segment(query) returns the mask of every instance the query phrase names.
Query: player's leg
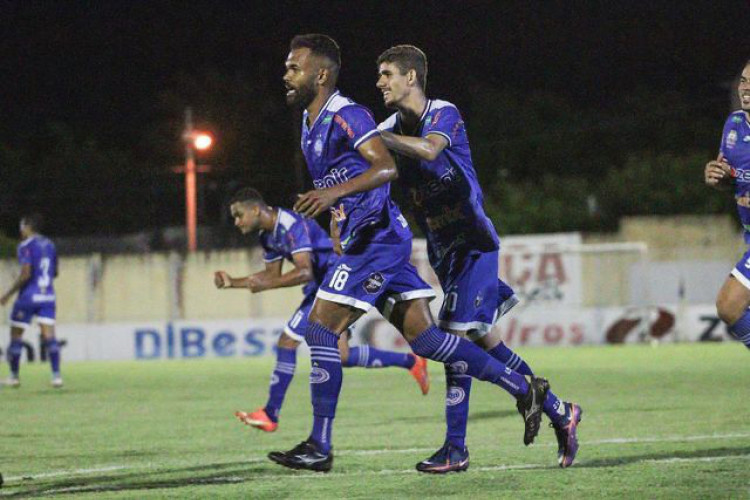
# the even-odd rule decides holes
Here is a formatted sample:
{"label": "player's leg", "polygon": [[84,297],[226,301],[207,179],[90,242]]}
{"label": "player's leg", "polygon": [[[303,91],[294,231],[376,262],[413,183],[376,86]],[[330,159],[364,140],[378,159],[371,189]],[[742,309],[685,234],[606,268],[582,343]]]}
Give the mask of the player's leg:
{"label": "player's leg", "polygon": [[750,303],[750,269],[747,264],[750,260],[750,251],[748,251],[738,263],[719,291],[716,304],[718,316],[729,328],[733,335],[741,341],[746,347],[750,348]]}
{"label": "player's leg", "polygon": [[308,439],[292,449],[284,452],[271,452],[268,456],[272,461],[290,468],[326,472],[331,469],[333,460],[332,447],[332,430],[343,377],[340,353],[338,345],[340,336],[357,318],[363,314],[363,310],[352,306],[322,299],[319,295],[309,316],[305,340],[310,348],[312,368],[310,375],[310,383],[313,411],[313,427]]}
{"label": "player's leg", "polygon": [[267,432],[272,432],[277,429],[279,416],[286,393],[296,370],[296,352],[299,345],[304,341],[304,337],[307,326],[307,318],[314,302],[315,296],[314,291],[305,296],[304,300],[286,324],[284,330],[279,338],[276,348],[276,363],[270,379],[269,388],[269,395],[266,405],[252,412],[238,411],[234,413],[238,419],[246,424]]}
{"label": "player's leg", "polygon": [[61,358],[60,353],[60,346],[55,334],[55,327],[54,323],[45,322],[44,318],[38,317],[37,319],[40,325],[41,331],[45,344],[47,355],[50,361],[50,365],[52,374],[52,379],[51,383],[54,388],[61,388],[63,385],[63,381],[61,376],[60,365]]}
{"label": "player's leg", "polygon": [[10,375],[4,382],[4,384],[12,387],[20,387],[20,360],[23,350],[22,336],[25,329],[24,327],[15,326],[11,326],[10,334],[11,336],[11,340],[7,350],[7,358],[10,370]]}
{"label": "player's leg", "polygon": [[29,326],[34,313],[32,308],[19,303],[15,302],[12,309],[10,317],[11,333],[11,339],[7,351],[7,358],[10,369],[10,375],[4,384],[9,386],[16,387],[20,387],[20,361],[23,351],[23,345],[22,336],[24,332]]}
{"label": "player's leg", "polygon": [[[527,445],[531,443],[538,432],[541,419],[543,401],[548,388],[546,380],[534,377],[529,385],[524,376],[515,372],[496,360],[470,341],[447,333],[436,326],[429,309],[427,299],[421,297],[413,298],[401,294],[404,299],[395,303],[388,317],[409,343],[416,355],[454,366],[457,372],[500,386],[517,399],[519,412],[523,415],[525,423],[524,441]],[[394,283],[415,283],[414,288],[418,287],[417,282],[424,283],[419,277],[412,265],[406,264],[398,277],[394,278]]]}

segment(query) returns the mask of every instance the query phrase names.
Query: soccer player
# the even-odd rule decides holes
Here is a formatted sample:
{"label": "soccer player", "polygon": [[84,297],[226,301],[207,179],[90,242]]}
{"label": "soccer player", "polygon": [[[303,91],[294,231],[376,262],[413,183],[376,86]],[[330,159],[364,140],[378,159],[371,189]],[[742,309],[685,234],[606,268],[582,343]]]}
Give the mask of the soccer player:
{"label": "soccer player", "polygon": [[[248,289],[253,293],[279,288],[305,284],[303,291],[305,297],[297,310],[286,325],[277,345],[277,361],[271,377],[268,400],[265,406],[252,412],[239,411],[234,414],[246,424],[267,432],[272,432],[277,429],[280,409],[296,368],[296,349],[303,340],[307,324],[307,318],[318,288],[329,266],[336,260],[331,239],[314,220],[306,219],[290,211],[267,205],[259,192],[251,188],[245,188],[238,191],[230,201],[230,211],[236,227],[244,234],[260,231],[260,241],[264,252],[265,270],[242,278],[233,278],[224,271],[215,271],[215,284],[219,289],[236,288]],[[397,366],[409,370],[418,383],[423,394],[428,394],[429,382],[426,360],[411,353],[401,353],[382,350],[367,346],[348,348],[346,335],[342,335],[339,345],[343,365],[347,367],[360,366],[370,368]],[[284,259],[293,263],[293,269],[281,274]]]}
{"label": "soccer player", "polygon": [[[750,243],[750,61],[747,61],[741,75],[738,87],[741,109],[730,114],[724,125],[720,149],[717,159],[707,163],[704,169],[704,180],[707,185],[719,190],[729,190],[733,188],[740,220],[743,226],[745,243]],[[719,318],[728,325],[729,329],[746,347],[750,348],[750,274],[750,250],[748,250],[733,269],[719,291],[716,304]]]}
{"label": "soccer player", "polygon": [[52,387],[59,388],[64,385],[60,373],[60,347],[55,337],[56,299],[53,283],[58,274],[58,260],[55,245],[47,238],[39,234],[42,218],[37,214],[31,214],[23,217],[20,222],[20,230],[22,241],[18,246],[17,253],[21,271],[19,276],[4,295],[0,296],[0,305],[5,305],[18,291],[18,296],[13,306],[10,317],[11,327],[11,340],[7,354],[11,373],[5,384],[12,387],[20,387],[19,375],[21,354],[23,349],[22,336],[26,328],[30,325],[33,318],[39,323],[52,369]]}
{"label": "soccer player", "polygon": [[[395,154],[399,173],[399,181],[419,225],[427,239],[428,257],[445,293],[438,324],[447,331],[471,339],[496,359],[524,375],[534,375],[529,365],[503,343],[499,333],[491,331],[495,321],[518,302],[510,287],[497,278],[500,242],[494,226],[483,210],[483,195],[473,166],[469,144],[463,120],[457,108],[449,102],[426,97],[427,58],[423,51],[413,45],[398,45],[383,52],[377,59],[378,75],[377,88],[382,92],[385,105],[397,111],[379,126],[383,142]],[[424,472],[441,473],[465,470],[469,465],[469,454],[465,445],[471,378],[462,375],[455,365],[445,364],[447,386],[446,409],[447,432],[444,445],[429,458],[417,464],[417,469]],[[558,460],[561,467],[572,465],[578,448],[576,430],[581,418],[580,405],[561,401],[549,390],[544,403],[544,411],[550,419],[558,440]]]}
{"label": "soccer player", "polygon": [[445,333],[435,325],[427,303],[435,295],[409,262],[412,236],[405,219],[390,197],[390,182],[397,178],[397,170],[369,111],[339,93],[336,84],[341,62],[338,44],[325,35],[299,35],[291,41],[284,77],[287,104],[303,109],[301,146],[316,189],[300,195],[294,210],[312,218],[331,208],[339,230],[342,254],[324,278],[309,316],[305,339],[310,347],[312,367],[310,378],[313,409],[313,429],[308,439],[286,452],[270,452],[269,459],[289,468],[329,472],[333,462],[331,431],[342,381],[342,374],[338,338],[355,320],[375,305],[403,335],[417,355],[462,367],[463,373],[499,385],[520,401],[519,410],[524,420],[524,443],[530,444],[539,431],[543,401],[549,385],[543,378],[532,378],[531,382],[465,339]]}

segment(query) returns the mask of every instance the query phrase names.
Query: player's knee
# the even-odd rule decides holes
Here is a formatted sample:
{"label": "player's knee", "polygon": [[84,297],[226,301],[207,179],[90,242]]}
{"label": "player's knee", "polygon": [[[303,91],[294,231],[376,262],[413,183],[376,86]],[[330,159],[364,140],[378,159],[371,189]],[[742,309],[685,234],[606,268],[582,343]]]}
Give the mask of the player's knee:
{"label": "player's knee", "polygon": [[716,308],[719,319],[728,325],[732,325],[738,321],[744,312],[744,308],[736,306],[733,301],[724,296],[719,296],[716,302]]}

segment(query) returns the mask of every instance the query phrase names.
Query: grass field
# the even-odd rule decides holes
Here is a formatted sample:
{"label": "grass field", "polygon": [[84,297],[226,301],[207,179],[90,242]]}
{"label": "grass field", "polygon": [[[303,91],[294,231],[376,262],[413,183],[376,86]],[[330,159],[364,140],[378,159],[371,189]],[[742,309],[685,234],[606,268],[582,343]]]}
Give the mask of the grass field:
{"label": "grass field", "polygon": [[511,498],[569,497],[684,498],[750,498],[750,353],[739,344],[694,344],[653,348],[646,346],[524,349],[520,352],[538,372],[549,377],[555,392],[584,406],[579,457],[573,468],[562,470],[556,465],[556,440],[546,425],[531,448],[522,445],[522,422],[509,395],[487,384],[474,383],[468,442],[471,455],[470,471],[446,476],[429,476],[416,473],[413,465],[442,444],[444,383],[441,365],[430,364],[434,389],[425,398],[404,369],[347,369],[334,434],[335,468],[329,475],[289,471],[264,458],[270,450],[287,449],[306,437],[311,421],[306,359],[302,359],[288,395],[278,432],[264,434],[234,421],[234,409],[253,409],[265,402],[272,359],[101,363],[73,363],[63,366],[66,388],[57,391],[49,387],[48,366],[23,365],[21,389],[0,388],[0,470],[6,479],[0,497],[56,496],[102,498],[394,498],[398,497]]}

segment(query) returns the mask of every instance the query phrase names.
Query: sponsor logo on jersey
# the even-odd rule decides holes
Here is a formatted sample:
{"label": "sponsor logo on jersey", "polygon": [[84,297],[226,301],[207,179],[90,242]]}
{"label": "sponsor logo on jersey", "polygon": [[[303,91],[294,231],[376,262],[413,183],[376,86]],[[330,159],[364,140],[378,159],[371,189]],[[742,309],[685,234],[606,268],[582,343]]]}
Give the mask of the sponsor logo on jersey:
{"label": "sponsor logo on jersey", "polygon": [[355,132],[346,121],[340,115],[335,115],[333,120],[337,123],[350,139],[353,139],[355,136]]}
{"label": "sponsor logo on jersey", "polygon": [[371,274],[365,281],[363,285],[364,290],[369,294],[374,294],[378,292],[382,287],[385,281],[383,276],[380,272],[376,272]]}
{"label": "sponsor logo on jersey", "polygon": [[427,183],[411,189],[412,201],[415,206],[419,207],[423,206],[423,202],[449,190],[456,179],[457,175],[454,168],[450,167],[441,175],[439,179],[429,181]]}
{"label": "sponsor logo on jersey", "polygon": [[738,115],[736,115],[732,117],[732,122],[737,123],[741,123],[742,121],[742,117]]}
{"label": "sponsor logo on jersey", "polygon": [[322,124],[325,125],[330,124],[333,118],[332,115],[328,115],[322,120]]}
{"label": "sponsor logo on jersey", "polygon": [[461,209],[461,204],[457,204],[451,207],[447,206],[442,206],[442,213],[437,215],[431,216],[425,218],[426,223],[430,231],[436,232],[452,224],[465,219]]}
{"label": "sponsor logo on jersey", "polygon": [[340,168],[332,168],[326,175],[319,179],[314,180],[313,182],[316,189],[323,189],[343,183],[349,180],[347,167],[342,167]]}
{"label": "sponsor logo on jersey", "polygon": [[448,389],[446,397],[446,406],[455,406],[459,404],[464,401],[466,394],[464,390],[459,387],[453,386]]}
{"label": "sponsor logo on jersey", "polygon": [[330,379],[330,375],[328,371],[322,368],[316,366],[311,369],[310,376],[310,384],[318,384],[326,382]]}

